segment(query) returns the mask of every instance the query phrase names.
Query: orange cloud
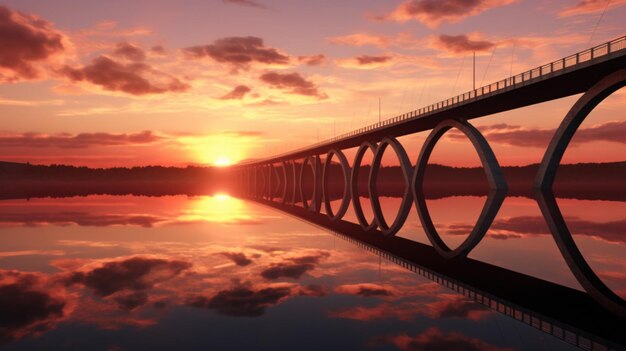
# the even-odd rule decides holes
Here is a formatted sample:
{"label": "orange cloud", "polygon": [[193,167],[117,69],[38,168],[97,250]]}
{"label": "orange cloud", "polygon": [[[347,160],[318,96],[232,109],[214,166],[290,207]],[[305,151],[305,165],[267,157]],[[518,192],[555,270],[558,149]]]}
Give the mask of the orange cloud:
{"label": "orange cloud", "polygon": [[51,57],[64,51],[63,36],[53,28],[51,23],[36,16],[14,11],[0,5],[0,52],[0,81],[12,81],[38,78],[40,74],[37,64],[44,62]]}
{"label": "orange cloud", "polygon": [[298,61],[305,64],[309,66],[317,66],[322,64],[326,60],[326,56],[322,54],[317,54],[319,55],[303,56],[298,56]]}
{"label": "orange cloud", "polygon": [[402,350],[429,350],[433,351],[456,350],[461,350],[504,351],[514,351],[510,348],[502,348],[494,346],[476,338],[471,338],[459,333],[454,332],[446,333],[435,327],[431,327],[425,331],[413,337],[404,334],[400,334],[396,336],[388,337],[381,337],[375,338],[371,341],[378,344],[385,343],[390,343]]}
{"label": "orange cloud", "polygon": [[195,46],[182,49],[188,58],[196,59],[208,57],[218,62],[231,65],[235,70],[242,69],[247,69],[253,63],[274,64],[283,65],[288,64],[290,59],[288,55],[280,53],[277,49],[264,46],[263,39],[256,37],[249,36],[247,37],[229,37],[216,40],[213,44],[201,46]]}
{"label": "orange cloud", "polygon": [[583,15],[595,13],[603,11],[607,6],[618,7],[626,4],[626,0],[582,0],[576,4],[565,9],[558,14],[559,17],[566,17],[578,15]]}
{"label": "orange cloud", "polygon": [[319,91],[318,87],[312,82],[307,80],[298,73],[297,72],[289,73],[268,72],[261,75],[260,80],[274,88],[285,90],[290,93],[293,94],[316,97],[320,99],[325,99],[329,96]]}
{"label": "orange cloud", "polygon": [[125,42],[118,44],[113,54],[120,57],[125,58],[132,61],[145,61],[146,57],[144,50],[139,47],[129,43]]}
{"label": "orange cloud", "polygon": [[440,50],[449,52],[455,54],[465,54],[469,52],[486,52],[494,48],[497,43],[485,40],[480,40],[472,39],[466,35],[439,35],[432,41],[432,46]]}
{"label": "orange cloud", "polygon": [[126,64],[115,61],[107,56],[102,55],[92,60],[91,64],[78,68],[73,68],[66,65],[58,72],[74,82],[86,81],[99,86],[106,90],[113,91],[120,91],[129,94],[139,96],[149,94],[159,94],[169,92],[183,92],[188,90],[190,86],[176,78],[157,70],[151,66],[144,63],[136,62]]}
{"label": "orange cloud", "polygon": [[219,98],[223,100],[242,99],[243,99],[244,96],[252,90],[248,87],[244,85],[240,85],[235,87],[232,91],[221,97]]}
{"label": "orange cloud", "polygon": [[514,3],[517,0],[417,0],[407,0],[402,3],[392,12],[388,14],[371,17],[375,20],[389,20],[403,22],[410,20],[415,20],[421,22],[430,27],[438,27],[442,22],[455,23],[493,8],[504,6]]}

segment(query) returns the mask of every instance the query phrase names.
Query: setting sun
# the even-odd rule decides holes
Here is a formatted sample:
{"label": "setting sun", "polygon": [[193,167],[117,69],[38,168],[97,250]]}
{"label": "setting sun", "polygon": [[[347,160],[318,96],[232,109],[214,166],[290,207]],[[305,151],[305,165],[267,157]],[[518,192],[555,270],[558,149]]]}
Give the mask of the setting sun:
{"label": "setting sun", "polygon": [[232,164],[231,160],[228,157],[224,156],[220,156],[214,161],[214,165],[220,167],[224,167],[228,166]]}

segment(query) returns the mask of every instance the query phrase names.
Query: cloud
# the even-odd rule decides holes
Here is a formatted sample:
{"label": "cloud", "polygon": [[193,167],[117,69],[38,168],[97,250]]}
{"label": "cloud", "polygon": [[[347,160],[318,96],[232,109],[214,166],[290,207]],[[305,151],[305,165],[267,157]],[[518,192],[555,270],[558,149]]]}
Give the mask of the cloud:
{"label": "cloud", "polygon": [[36,65],[45,61],[51,57],[64,51],[63,36],[53,28],[51,23],[36,16],[13,11],[4,6],[0,6],[0,52],[0,80],[12,81],[26,79],[34,79],[40,77],[40,72]]}
{"label": "cloud", "polygon": [[370,65],[374,65],[389,62],[392,58],[392,57],[388,55],[376,56],[362,55],[355,58],[355,59],[358,64],[362,66]]}
{"label": "cloud", "polygon": [[[550,231],[543,217],[539,216],[519,216],[495,220],[492,224],[488,233],[490,237],[503,240],[510,239],[522,238],[529,235],[549,235]],[[569,217],[565,219],[571,233],[575,235],[584,235],[615,243],[626,243],[626,239],[623,235],[623,230],[626,226],[626,220],[622,220],[603,222],[596,222],[584,220],[576,217]],[[450,235],[467,235],[472,228],[470,224],[452,224],[447,227],[446,233]]]}
{"label": "cloud", "polygon": [[408,321],[412,320],[417,312],[417,306],[410,304],[401,304],[395,305],[388,303],[384,303],[374,306],[360,306],[349,308],[340,309],[335,311],[330,311],[328,316],[335,318],[341,318],[362,321],[367,321],[389,319],[393,318],[404,321]]}
{"label": "cloud", "polygon": [[68,304],[64,297],[60,296],[57,290],[56,294],[53,288],[48,286],[45,278],[41,275],[33,273],[24,273],[16,271],[8,271],[0,270],[0,319],[0,345],[31,335],[38,335],[52,328],[67,315],[67,308]]}
{"label": "cloud", "polygon": [[244,96],[252,90],[248,87],[244,85],[238,85],[231,91],[227,94],[219,98],[223,100],[239,99],[243,99]]}
{"label": "cloud", "polygon": [[372,342],[377,344],[386,343],[390,343],[402,350],[429,351],[459,350],[468,351],[514,351],[510,348],[502,348],[494,346],[476,338],[471,338],[456,332],[445,333],[436,327],[432,327],[413,337],[404,334],[400,334],[396,336],[386,337],[378,337],[373,339]]}
{"label": "cloud", "polygon": [[137,96],[149,94],[160,94],[170,92],[178,93],[187,91],[190,86],[176,78],[155,69],[151,66],[140,62],[133,62],[126,64],[118,62],[106,56],[102,55],[94,59],[89,64],[80,68],[73,68],[66,65],[58,71],[62,75],[68,78],[73,82],[85,81],[99,86],[108,91],[118,91]]}
{"label": "cloud", "polygon": [[261,131],[247,131],[242,130],[238,131],[227,131],[221,132],[221,134],[232,135],[230,136],[247,137],[256,137],[264,135],[265,133]]}
{"label": "cloud", "polygon": [[356,295],[364,297],[389,297],[394,295],[395,289],[392,287],[369,283],[363,283],[357,284],[342,285],[335,287],[335,293]]}
{"label": "cloud", "polygon": [[236,4],[237,5],[252,7],[261,8],[266,8],[266,6],[258,2],[251,0],[223,0],[224,3]]}
{"label": "cloud", "polygon": [[160,55],[165,55],[166,51],[164,47],[161,45],[155,45],[151,47],[150,51],[153,53]]}
{"label": "cloud", "polygon": [[316,97],[319,99],[327,99],[327,95],[319,91],[319,88],[312,82],[305,79],[298,72],[288,73],[266,72],[260,78],[261,81],[275,88],[285,90],[292,94]]}
{"label": "cloud", "polygon": [[433,42],[433,46],[438,49],[456,54],[462,54],[470,52],[485,52],[494,48],[497,43],[485,40],[474,40],[465,35],[438,35]]}
{"label": "cloud", "polygon": [[222,315],[237,317],[257,317],[262,316],[267,308],[277,304],[292,294],[292,286],[282,285],[275,285],[266,287],[258,288],[253,287],[249,284],[239,284],[229,289],[220,291],[210,299],[204,296],[197,296],[189,299],[187,304],[194,307],[211,309]]}
{"label": "cloud", "polygon": [[317,66],[322,64],[326,60],[326,56],[322,54],[317,54],[319,55],[302,56],[298,56],[298,61],[305,64],[309,66]]}
{"label": "cloud", "polygon": [[560,17],[566,17],[578,15],[583,15],[595,13],[603,11],[607,6],[618,7],[626,4],[626,0],[614,0],[610,2],[610,5],[608,5],[610,0],[583,0],[572,6],[566,8],[557,15]]}
{"label": "cloud", "polygon": [[[538,147],[545,148],[553,136],[555,131],[554,129],[527,129],[520,126],[501,124],[496,124],[492,125],[477,127],[484,135],[489,142],[524,147]],[[626,133],[626,121],[612,121],[585,128],[580,128],[576,133],[572,141],[572,145],[601,141],[626,144],[626,139],[623,137]],[[465,140],[466,138],[462,133],[452,129],[446,136],[456,140]]]}
{"label": "cloud", "polygon": [[216,40],[213,44],[201,46],[188,47],[182,50],[188,57],[196,59],[208,57],[218,62],[229,64],[234,68],[235,72],[239,69],[247,69],[251,64],[255,63],[285,65],[289,63],[289,56],[281,53],[275,48],[266,47],[262,39],[257,37],[250,36],[246,37],[229,37]]}
{"label": "cloud", "polygon": [[104,297],[111,295],[117,292],[126,290],[137,291],[144,291],[150,289],[157,283],[172,279],[191,267],[191,263],[186,261],[136,256],[137,257],[128,258],[117,261],[106,262],[99,267],[85,271],[77,271],[70,274],[64,279],[65,285],[81,284],[91,289],[98,295]]}
{"label": "cloud", "polygon": [[243,253],[239,252],[222,252],[220,254],[226,257],[235,263],[236,265],[241,266],[246,266],[254,262]]}
{"label": "cloud", "polygon": [[328,41],[332,44],[339,45],[360,46],[370,46],[368,45],[384,48],[389,46],[392,40],[392,39],[386,36],[381,35],[377,35],[365,33],[357,33],[353,34],[328,38]]}
{"label": "cloud", "polygon": [[424,305],[424,309],[423,313],[433,319],[448,318],[456,318],[467,319],[477,321],[482,319],[493,312],[484,306],[469,300],[462,296],[454,295],[440,294],[438,296],[439,300],[435,302]]}
{"label": "cloud", "polygon": [[141,306],[142,306],[148,302],[148,297],[146,293],[141,291],[134,292],[127,294],[116,296],[114,299],[120,309],[128,311],[131,311]]}
{"label": "cloud", "polygon": [[320,260],[329,257],[331,254],[325,251],[321,251],[315,254],[298,257],[287,258],[281,262],[272,264],[261,272],[261,276],[269,280],[275,280],[281,278],[299,279],[305,273],[314,269],[319,264]]}
{"label": "cloud", "polygon": [[124,43],[119,43],[113,53],[116,56],[124,58],[129,60],[138,62],[146,60],[146,55],[143,49],[127,42],[122,42]]}
{"label": "cloud", "polygon": [[515,2],[515,0],[407,0],[402,3],[392,12],[388,14],[370,17],[373,19],[381,21],[388,20],[402,22],[410,20],[415,20],[421,22],[431,28],[438,27],[442,22],[455,23],[493,8],[504,6]]}
{"label": "cloud", "polygon": [[82,149],[97,146],[114,146],[141,145],[155,143],[163,140],[164,137],[157,135],[150,131],[144,131],[136,133],[122,133],[118,134],[108,133],[84,133],[74,134],[62,133],[53,135],[33,133],[26,133],[14,135],[0,135],[0,147],[18,147],[43,148]]}

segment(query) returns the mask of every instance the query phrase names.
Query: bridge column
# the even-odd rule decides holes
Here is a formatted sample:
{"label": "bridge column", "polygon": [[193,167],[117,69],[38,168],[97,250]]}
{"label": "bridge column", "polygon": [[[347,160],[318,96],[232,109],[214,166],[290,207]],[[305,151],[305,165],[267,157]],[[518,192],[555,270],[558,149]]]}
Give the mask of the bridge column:
{"label": "bridge column", "polygon": [[[299,185],[300,189],[300,194],[304,209],[314,212],[319,212],[321,208],[321,196],[322,198],[321,189],[321,164],[319,156],[315,155],[316,156],[309,156],[305,158],[300,171]],[[308,165],[313,172],[313,193],[311,203],[309,204],[303,189],[304,172],[306,171]]]}
{"label": "bridge column", "polygon": [[[400,230],[407,218],[411,208],[413,200],[413,193],[410,186],[413,174],[413,168],[405,150],[399,142],[395,138],[385,137],[379,144],[374,155],[370,171],[369,178],[368,187],[371,205],[374,215],[375,222],[384,235],[394,235]],[[392,147],[398,157],[403,176],[405,180],[405,189],[403,194],[402,201],[394,222],[390,226],[385,219],[380,203],[378,191],[376,185],[384,152],[388,146]]]}
{"label": "bridge column", "polygon": [[626,301],[612,291],[596,274],[586,261],[575,242],[552,192],[552,188],[558,167],[568,146],[580,125],[597,105],[614,92],[626,85],[626,69],[622,69],[603,78],[582,95],[569,111],[555,133],[547,149],[536,176],[534,185],[539,206],[557,245],[568,266],[580,284],[591,297],[604,307],[623,317],[626,317]]}
{"label": "bridge column", "polygon": [[352,204],[358,221],[363,230],[368,231],[374,229],[377,225],[374,217],[369,224],[365,218],[359,198],[358,186],[358,182],[361,164],[366,151],[369,150],[374,154],[376,151],[376,145],[366,141],[361,144],[356,152],[350,177],[350,185]]}
{"label": "bridge column", "polygon": [[[351,171],[345,156],[340,150],[332,149],[327,153],[324,165],[322,179],[322,191],[325,208],[328,217],[334,221],[341,219],[345,214],[348,208],[350,201],[350,188],[349,184]],[[332,165],[332,160],[333,156],[336,156],[341,167],[344,179],[344,190],[341,204],[336,214],[334,214],[331,205],[331,199],[330,192],[328,188],[328,184],[330,176],[330,169]]]}
{"label": "bridge column", "polygon": [[[426,140],[422,148],[417,162],[412,184],[417,211],[423,228],[429,240],[438,253],[448,259],[459,257],[464,257],[481,241],[496,215],[506,195],[507,185],[499,164],[491,148],[480,132],[465,120],[446,120],[436,126]],[[455,128],[461,131],[469,139],[476,150],[480,159],[486,175],[490,189],[489,194],[477,221],[466,240],[453,250],[449,248],[441,238],[434,225],[430,216],[423,191],[423,181],[429,158],[435,146],[441,137],[451,128]]]}

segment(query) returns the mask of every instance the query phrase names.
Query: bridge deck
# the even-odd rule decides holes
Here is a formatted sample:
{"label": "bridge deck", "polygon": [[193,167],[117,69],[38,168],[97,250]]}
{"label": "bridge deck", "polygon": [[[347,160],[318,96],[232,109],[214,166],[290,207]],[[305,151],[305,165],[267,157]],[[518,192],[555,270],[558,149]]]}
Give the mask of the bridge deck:
{"label": "bridge deck", "polygon": [[431,129],[444,120],[452,118],[472,119],[531,105],[549,101],[585,92],[601,78],[610,73],[626,67],[626,35],[609,42],[488,85],[417,110],[409,112],[309,146],[263,159],[249,162],[241,165],[265,164],[300,158],[311,155],[322,154],[333,148],[344,149],[358,146],[364,141],[377,141],[386,136],[397,137]]}

